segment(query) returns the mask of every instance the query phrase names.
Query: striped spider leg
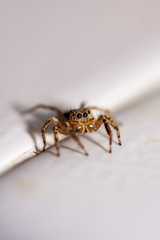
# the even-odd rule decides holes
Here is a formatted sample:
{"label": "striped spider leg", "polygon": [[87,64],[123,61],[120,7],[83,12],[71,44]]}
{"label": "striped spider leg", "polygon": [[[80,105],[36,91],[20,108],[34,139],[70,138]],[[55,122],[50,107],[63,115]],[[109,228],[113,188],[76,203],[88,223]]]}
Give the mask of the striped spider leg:
{"label": "striped spider leg", "polygon": [[112,132],[110,126],[110,125],[116,130],[118,139],[118,144],[121,145],[120,133],[118,125],[113,121],[111,117],[104,115],[100,115],[96,121],[95,122],[93,126],[93,131],[96,131],[101,127],[102,123],[103,123],[107,132],[109,136],[109,151],[111,154],[112,150]]}

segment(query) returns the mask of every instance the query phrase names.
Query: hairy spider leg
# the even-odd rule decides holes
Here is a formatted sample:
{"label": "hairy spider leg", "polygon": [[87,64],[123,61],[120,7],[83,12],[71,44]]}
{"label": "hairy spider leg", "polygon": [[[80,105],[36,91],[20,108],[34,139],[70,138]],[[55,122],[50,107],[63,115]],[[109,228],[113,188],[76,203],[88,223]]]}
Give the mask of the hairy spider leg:
{"label": "hairy spider leg", "polygon": [[107,115],[108,116],[112,118],[113,121],[114,119],[114,123],[118,123],[116,124],[121,125],[121,122],[116,119],[115,118],[114,116],[109,110],[97,107],[93,106],[91,106],[90,109],[93,110],[94,110],[106,113]]}
{"label": "hairy spider leg", "polygon": [[85,108],[85,104],[86,106],[85,102],[82,102],[80,106],[80,108]]}
{"label": "hairy spider leg", "polygon": [[81,143],[79,138],[75,135],[72,135],[73,138],[83,150],[85,154],[85,155],[89,155],[88,154],[85,148],[82,143]]}
{"label": "hairy spider leg", "polygon": [[106,121],[105,123],[105,127],[107,132],[109,136],[109,151],[111,154],[112,150],[112,132],[110,127],[108,123]]}
{"label": "hairy spider leg", "polygon": [[60,155],[59,148],[58,133],[58,127],[56,126],[54,126],[53,130],[55,142],[57,152],[57,156],[59,156]]}
{"label": "hairy spider leg", "polygon": [[65,135],[68,135],[68,129],[66,128],[62,125],[61,124],[55,117],[51,117],[53,118],[48,119],[44,125],[41,131],[42,136],[43,140],[43,151],[45,151],[46,146],[46,142],[45,133],[50,123],[53,123],[54,127],[53,130],[55,142],[56,147],[57,151],[57,155],[59,156],[60,155],[59,150],[58,132]]}
{"label": "hairy spider leg", "polygon": [[108,115],[111,117],[113,117],[112,113],[107,109],[100,108],[95,106],[88,107],[92,110],[94,110],[106,113]]}
{"label": "hairy spider leg", "polygon": [[112,150],[112,133],[109,125],[107,121],[107,117],[104,115],[100,115],[96,121],[94,125],[94,131],[97,131],[101,126],[103,122],[105,127],[105,128],[109,136],[109,151],[111,154]]}
{"label": "hairy spider leg", "polygon": [[47,120],[43,127],[41,131],[43,142],[43,151],[45,151],[46,144],[46,140],[45,135],[46,130],[51,122],[51,118]]}
{"label": "hairy spider leg", "polygon": [[118,125],[111,119],[113,118],[108,118],[108,120],[112,127],[116,130],[118,139],[118,144],[121,145],[120,133]]}
{"label": "hairy spider leg", "polygon": [[96,121],[94,125],[94,131],[97,131],[100,127],[102,124],[103,122],[104,124],[104,125],[109,136],[109,151],[111,154],[112,150],[112,134],[109,124],[111,124],[111,126],[115,129],[117,133],[118,141],[119,145],[121,145],[120,136],[119,129],[117,125],[113,121],[111,118],[112,117],[108,117],[105,115],[100,115],[98,119]]}

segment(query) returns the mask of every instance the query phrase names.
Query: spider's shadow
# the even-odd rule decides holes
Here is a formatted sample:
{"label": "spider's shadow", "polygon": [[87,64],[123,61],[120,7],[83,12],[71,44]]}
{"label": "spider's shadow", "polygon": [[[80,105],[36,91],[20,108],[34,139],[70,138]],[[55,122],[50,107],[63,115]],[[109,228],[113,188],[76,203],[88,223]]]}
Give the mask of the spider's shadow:
{"label": "spider's shadow", "polygon": [[[35,148],[36,151],[38,151],[41,149],[38,149],[36,139],[37,134],[40,134],[42,128],[46,121],[51,117],[56,117],[56,112],[54,111],[42,109],[38,109],[35,111],[30,112],[26,113],[25,113],[24,109],[27,109],[22,106],[18,105],[17,104],[14,108],[23,118],[24,122],[26,126],[26,130],[31,137],[33,141]],[[53,127],[54,126],[49,126],[47,132],[52,131]],[[59,107],[60,109],[62,108],[60,107]],[[27,110],[28,112],[28,109]]]}

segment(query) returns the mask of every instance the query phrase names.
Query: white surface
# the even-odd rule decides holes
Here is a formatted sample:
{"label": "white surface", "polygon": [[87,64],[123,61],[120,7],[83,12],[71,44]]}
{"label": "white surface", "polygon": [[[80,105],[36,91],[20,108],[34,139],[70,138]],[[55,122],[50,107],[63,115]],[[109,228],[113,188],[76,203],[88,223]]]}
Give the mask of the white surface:
{"label": "white surface", "polygon": [[[160,16],[159,12],[160,6],[160,1],[90,1],[9,1],[0,1],[0,87],[1,91],[0,112],[1,119],[0,128],[0,170],[2,171],[29,157],[36,143],[42,144],[38,134],[44,122],[51,113],[38,112],[33,116],[22,116],[19,112],[39,103],[51,104],[64,110],[74,107],[78,107],[81,101],[85,101],[89,104],[118,110],[153,88],[158,88],[160,76]],[[160,100],[158,96],[146,104],[140,103],[115,116],[124,124],[120,127],[123,147],[113,144],[113,151],[111,155],[103,149],[109,146],[105,136],[97,133],[89,135],[89,139],[93,139],[99,146],[89,140],[85,136],[81,138],[90,155],[85,158],[75,143],[70,139],[61,143],[61,157],[57,158],[54,154],[54,148],[26,162],[0,179],[0,240],[38,240],[47,239],[62,240],[66,239],[75,240],[89,239],[96,240],[141,240],[160,239],[159,227],[160,217],[160,210],[159,206],[160,198],[160,147],[159,127],[160,117],[159,112]]]}
{"label": "white surface", "polygon": [[[63,240],[67,239],[74,240],[90,239],[95,240],[103,239],[122,240],[153,240],[160,240],[160,234],[159,228],[160,218],[160,210],[159,206],[160,198],[160,124],[160,112],[159,108],[160,104],[160,93],[152,99],[140,102],[135,106],[131,107],[118,115],[118,119],[124,124],[120,127],[123,146],[113,143],[113,152],[111,155],[102,148],[108,149],[108,142],[105,131],[101,130],[104,135],[97,132],[80,137],[89,153],[88,158],[78,152],[81,151],[73,141],[69,139],[61,143],[61,154],[60,158],[55,157],[55,148],[51,149],[35,158],[31,159],[3,177],[0,182],[0,240],[36,240],[48,239]],[[117,141],[116,136],[113,138]]]}
{"label": "white surface", "polygon": [[[118,109],[129,103],[149,90],[155,88],[159,85],[160,73],[160,27],[159,29],[160,16],[159,12],[160,6],[160,1],[90,1],[24,1],[1,1],[0,6],[0,27],[1,31],[0,46],[0,86],[1,92],[0,113],[1,117],[0,132],[0,173],[32,155],[35,144],[28,129],[30,127],[19,113],[18,109],[24,110],[38,103],[50,104],[61,107],[65,110],[69,108],[78,107],[81,101],[85,101],[90,105],[96,105],[114,110]],[[38,126],[36,131],[38,132],[46,119],[41,118],[33,123]],[[36,142],[41,143],[41,139],[38,137]]]}
{"label": "white surface", "polygon": [[[25,160],[31,157],[35,156],[35,151],[44,149],[43,148],[41,133],[41,129],[44,124],[46,115],[44,113],[44,117],[38,118],[32,117],[36,114],[26,116],[19,112],[19,114],[11,109],[6,109],[10,117],[6,113],[6,116],[2,114],[1,131],[1,148],[0,155],[1,153],[0,164],[0,174],[10,169]],[[46,149],[54,144],[54,139],[52,131],[47,131],[46,136],[47,144]],[[66,138],[66,136],[60,135],[59,138],[60,141]],[[11,123],[11,127],[7,127],[10,125]],[[48,112],[52,115],[53,113]]]}

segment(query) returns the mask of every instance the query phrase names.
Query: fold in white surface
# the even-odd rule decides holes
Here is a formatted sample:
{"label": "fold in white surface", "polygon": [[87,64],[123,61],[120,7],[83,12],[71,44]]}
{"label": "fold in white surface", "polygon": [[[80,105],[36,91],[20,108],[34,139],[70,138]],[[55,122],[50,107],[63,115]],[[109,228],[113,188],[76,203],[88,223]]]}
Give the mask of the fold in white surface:
{"label": "fold in white surface", "polygon": [[74,240],[90,239],[95,240],[104,239],[121,240],[143,240],[160,239],[159,223],[160,217],[160,210],[159,206],[160,198],[160,114],[159,108],[160,104],[160,93],[148,100],[142,101],[122,112],[117,115],[118,119],[123,123],[120,127],[122,146],[117,145],[116,133],[113,137],[113,150],[112,155],[108,153],[108,141],[104,127],[98,132],[79,137],[89,153],[89,156],[84,156],[83,152],[71,138],[60,143],[60,149],[61,155],[58,159],[55,155],[55,147],[44,153],[36,157],[31,159],[24,164],[2,177],[0,183],[0,239],[5,240],[37,239],[41,240],[45,239],[50,240],[54,239],[59,240],[67,239]]}
{"label": "fold in white surface", "polygon": [[[1,118],[0,131],[0,172],[3,172],[20,162],[33,155],[33,151],[35,147],[35,142],[31,136],[35,126],[28,130],[30,126],[19,113],[18,109],[24,110],[36,104],[43,103],[60,107],[64,110],[78,107],[81,101],[86,101],[88,105],[94,105],[111,109],[113,111],[117,110],[128,104],[152,89],[158,87],[160,76],[160,30],[159,26],[160,18],[159,12],[160,4],[157,0],[151,3],[144,1],[136,1],[128,3],[128,1],[82,1],[78,3],[74,1],[47,2],[47,4],[37,1],[32,2],[28,1],[23,3],[17,0],[16,2],[9,1],[1,3],[0,10],[0,26],[1,30],[0,59],[0,87],[1,91],[0,114]],[[48,117],[50,113],[46,115],[40,117],[33,121],[36,127],[36,144],[42,144],[39,132],[45,120],[45,116]],[[51,135],[49,142],[53,144]]]}

